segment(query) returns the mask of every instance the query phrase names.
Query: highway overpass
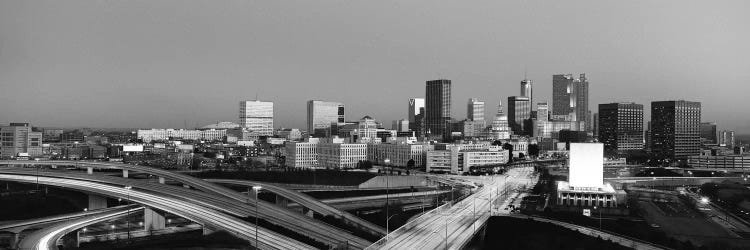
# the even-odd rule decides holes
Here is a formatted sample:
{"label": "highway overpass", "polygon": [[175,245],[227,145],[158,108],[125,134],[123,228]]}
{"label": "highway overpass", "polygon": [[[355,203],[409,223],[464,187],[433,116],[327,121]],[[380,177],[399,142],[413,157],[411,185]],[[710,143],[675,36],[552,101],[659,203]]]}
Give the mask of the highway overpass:
{"label": "highway overpass", "polygon": [[[171,213],[199,223],[205,227],[224,230],[245,239],[255,239],[255,232],[259,235],[259,242],[261,249],[309,249],[313,247],[278,233],[262,228],[257,228],[252,224],[236,217],[180,199],[154,193],[136,188],[126,189],[121,186],[115,186],[94,182],[52,177],[27,175],[0,174],[0,181],[12,181],[28,183],[36,183],[70,189],[113,197],[129,198],[133,202]],[[45,249],[40,245],[39,249]]]}

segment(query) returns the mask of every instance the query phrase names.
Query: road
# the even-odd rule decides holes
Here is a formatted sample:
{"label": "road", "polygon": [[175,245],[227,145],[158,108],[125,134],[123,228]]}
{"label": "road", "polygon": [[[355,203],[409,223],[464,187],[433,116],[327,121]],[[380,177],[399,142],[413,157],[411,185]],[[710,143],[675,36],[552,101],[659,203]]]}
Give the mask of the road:
{"label": "road", "polygon": [[499,194],[515,190],[520,186],[532,184],[536,177],[531,166],[522,168],[515,168],[508,171],[505,176],[477,177],[468,176],[450,177],[432,176],[436,178],[447,178],[453,181],[462,180],[466,184],[478,184],[482,186],[476,189],[474,193],[456,204],[446,204],[415,219],[388,235],[384,239],[373,244],[367,249],[460,249],[472,239],[475,233],[486,221],[490,216],[490,201],[496,202]]}
{"label": "road", "polygon": [[706,202],[702,202],[702,197],[698,194],[689,191],[685,193],[696,203],[699,210],[725,229],[732,235],[738,238],[742,237],[737,233],[746,233],[750,232],[750,228],[746,222],[730,214],[729,212],[710,201]]}
{"label": "road", "polygon": [[[112,176],[95,174],[91,175],[82,173],[58,171],[38,171],[39,176],[58,177],[63,177],[77,180],[90,181],[111,184],[121,187],[130,186],[143,190],[151,190],[162,195],[178,198],[220,211],[224,211],[228,213],[239,217],[256,216],[254,197],[251,197],[213,183],[191,177],[179,177],[183,179],[194,179],[190,183],[209,183],[202,186],[218,186],[210,190],[224,193],[220,194],[213,192],[200,192],[195,190],[174,186],[161,184],[134,179],[129,179]],[[303,215],[297,212],[282,208],[274,204],[263,201],[259,201],[258,215],[269,222],[283,227],[329,245],[334,246],[341,244],[346,244],[351,247],[361,249],[371,244],[371,242],[356,236],[344,230]],[[36,169],[22,168],[0,168],[0,173],[32,175],[37,175]],[[181,174],[170,173],[170,177]],[[40,162],[38,164],[49,164]],[[241,200],[236,197],[243,197]],[[132,165],[118,164],[128,166]]]}
{"label": "road", "polygon": [[19,249],[24,250],[30,250],[34,249],[39,250],[44,250],[57,249],[57,241],[66,234],[88,225],[97,223],[121,216],[126,215],[130,212],[136,212],[143,209],[142,207],[130,206],[124,206],[113,209],[110,209],[103,212],[97,213],[67,221],[59,222],[53,225],[34,232],[24,237],[18,245]]}
{"label": "road", "polygon": [[[245,239],[255,239],[256,227],[252,224],[229,214],[182,199],[154,193],[136,188],[129,190],[125,189],[121,186],[113,186],[96,182],[53,177],[26,175],[0,174],[0,180],[33,183],[39,182],[40,184],[100,194],[112,197],[129,197],[131,201],[151,207],[189,219],[208,227],[227,231]],[[262,228],[257,228],[260,247],[264,249],[312,249],[313,247],[278,233]],[[255,242],[251,240],[252,245]]]}
{"label": "road", "polygon": [[30,227],[35,227],[48,224],[64,221],[76,219],[82,217],[93,215],[100,213],[109,212],[117,209],[120,207],[113,207],[102,209],[92,210],[84,212],[79,212],[67,214],[51,216],[47,217],[16,221],[5,223],[0,224],[0,231],[6,231],[18,233],[23,230]]}
{"label": "road", "polygon": [[372,223],[322,202],[308,195],[289,189],[267,183],[242,180],[216,179],[206,179],[210,182],[245,186],[249,187],[256,186],[261,186],[263,189],[281,196],[324,216],[329,215],[342,218],[347,221],[368,230],[370,234],[381,236],[385,235],[385,229]]}

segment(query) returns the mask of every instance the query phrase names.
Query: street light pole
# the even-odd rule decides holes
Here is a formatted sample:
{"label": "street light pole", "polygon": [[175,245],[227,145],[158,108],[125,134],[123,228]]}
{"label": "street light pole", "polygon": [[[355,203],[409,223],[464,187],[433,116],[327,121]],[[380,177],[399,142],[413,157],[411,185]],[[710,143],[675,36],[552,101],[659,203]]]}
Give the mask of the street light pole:
{"label": "street light pole", "polygon": [[36,159],[34,160],[38,163],[33,165],[37,166],[36,167],[36,191],[38,194],[39,190],[39,170],[38,159]]}
{"label": "street light pole", "polygon": [[259,216],[258,209],[259,203],[258,198],[258,194],[262,187],[260,186],[253,186],[252,189],[254,190],[255,196],[255,208],[256,212],[255,217],[255,245],[256,249],[260,249],[258,243],[258,220]]}
{"label": "street light pole", "polygon": [[[386,239],[389,232],[389,182],[390,176],[388,172],[386,172]],[[390,159],[386,158],[384,161],[384,162],[386,166],[390,163]]]}
{"label": "street light pole", "polygon": [[[129,219],[131,209],[130,208],[130,204],[128,204],[128,210],[127,214],[126,221],[128,240],[130,240],[130,230]],[[127,191],[127,202],[130,203],[130,191],[132,188],[132,186],[126,186],[124,187]]]}
{"label": "street light pole", "polygon": [[443,215],[445,219],[445,236],[444,240],[445,244],[445,250],[448,250],[448,220],[447,215],[446,217],[444,213]]}

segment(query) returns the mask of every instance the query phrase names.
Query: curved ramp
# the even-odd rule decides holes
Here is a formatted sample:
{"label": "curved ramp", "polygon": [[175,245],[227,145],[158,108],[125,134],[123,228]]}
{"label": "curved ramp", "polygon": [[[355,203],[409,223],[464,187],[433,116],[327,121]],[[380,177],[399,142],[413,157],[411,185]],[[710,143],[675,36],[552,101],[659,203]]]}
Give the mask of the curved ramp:
{"label": "curved ramp", "polygon": [[385,235],[385,229],[351,214],[345,211],[340,210],[316,199],[308,195],[289,189],[283,187],[262,182],[242,180],[218,179],[206,179],[207,181],[215,183],[220,183],[247,186],[260,186],[269,191],[297,203],[302,206],[325,216],[327,215],[335,217],[343,220],[362,229],[375,236],[381,237]]}
{"label": "curved ramp", "polygon": [[[129,190],[119,187],[89,181],[73,180],[62,178],[0,174],[0,180],[34,183],[38,180],[40,184],[54,186],[116,197],[129,196],[131,201],[174,214],[213,228],[222,229],[246,239],[254,239],[256,231],[259,236],[259,247],[263,249],[312,249],[313,247],[272,231],[262,228],[257,228],[252,224],[235,217],[213,209],[208,208],[175,198],[162,195],[157,195],[135,189]],[[37,249],[46,249],[44,245],[39,245]],[[250,242],[254,244],[255,240]]]}

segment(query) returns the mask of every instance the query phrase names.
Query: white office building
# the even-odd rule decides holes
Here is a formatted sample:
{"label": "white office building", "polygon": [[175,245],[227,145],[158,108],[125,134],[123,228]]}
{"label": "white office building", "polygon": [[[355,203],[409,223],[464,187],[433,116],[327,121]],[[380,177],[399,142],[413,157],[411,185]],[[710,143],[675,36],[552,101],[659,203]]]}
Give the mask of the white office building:
{"label": "white office building", "polygon": [[598,207],[602,208],[617,207],[618,200],[614,188],[609,184],[603,182],[604,152],[604,147],[602,143],[570,143],[569,171],[569,182],[561,181],[557,181],[557,205],[573,207]]}

